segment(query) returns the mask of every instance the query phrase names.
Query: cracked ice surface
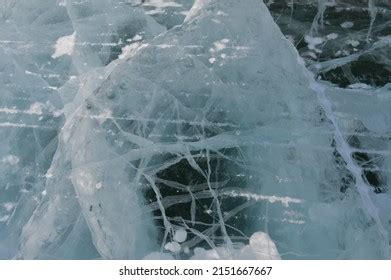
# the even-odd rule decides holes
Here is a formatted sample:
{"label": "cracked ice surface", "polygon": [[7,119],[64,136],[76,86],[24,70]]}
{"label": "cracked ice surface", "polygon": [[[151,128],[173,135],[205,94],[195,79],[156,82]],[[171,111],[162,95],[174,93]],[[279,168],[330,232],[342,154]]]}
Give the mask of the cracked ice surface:
{"label": "cracked ice surface", "polygon": [[[366,87],[340,88],[330,83],[315,81],[291,42],[283,35],[264,4],[259,0],[135,1],[11,1],[3,11],[0,32],[0,119],[0,258],[42,259],[53,258],[80,258],[129,259],[148,258],[261,259],[390,258],[390,198],[388,190],[391,165],[390,139],[391,135],[390,85],[375,89]],[[326,60],[310,71],[320,72],[334,65]],[[387,37],[368,49],[388,46]],[[316,47],[318,41],[307,39]]]}

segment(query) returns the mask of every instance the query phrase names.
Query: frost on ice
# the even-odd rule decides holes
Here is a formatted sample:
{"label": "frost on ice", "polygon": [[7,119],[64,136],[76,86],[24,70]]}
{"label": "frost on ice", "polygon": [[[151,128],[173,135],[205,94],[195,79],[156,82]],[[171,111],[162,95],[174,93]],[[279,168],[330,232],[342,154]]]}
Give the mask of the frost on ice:
{"label": "frost on ice", "polygon": [[62,37],[57,40],[55,47],[55,51],[53,55],[52,54],[52,58],[56,58],[60,57],[64,55],[72,55],[74,47],[76,35],[76,32],[75,32],[71,35]]}
{"label": "frost on ice", "polygon": [[[275,22],[267,6],[258,0],[98,1],[38,1],[16,1],[8,7],[0,22],[0,82],[3,88],[0,99],[0,173],[4,175],[0,179],[0,258],[40,259],[44,258],[165,259],[179,258],[188,259],[315,259],[390,258],[391,205],[389,196],[391,115],[390,85],[370,86],[351,78],[345,88],[313,78],[355,61],[362,57],[379,52],[378,58],[385,58],[390,37],[383,36],[375,43],[356,52],[321,60],[329,44],[346,41],[346,51],[363,45],[363,37],[348,38],[333,30],[322,36],[322,25],[327,26],[323,13],[334,6],[319,0],[319,13],[303,40],[306,49],[299,54],[294,47],[295,36],[285,36]],[[289,22],[294,30],[297,26],[293,19]]]}

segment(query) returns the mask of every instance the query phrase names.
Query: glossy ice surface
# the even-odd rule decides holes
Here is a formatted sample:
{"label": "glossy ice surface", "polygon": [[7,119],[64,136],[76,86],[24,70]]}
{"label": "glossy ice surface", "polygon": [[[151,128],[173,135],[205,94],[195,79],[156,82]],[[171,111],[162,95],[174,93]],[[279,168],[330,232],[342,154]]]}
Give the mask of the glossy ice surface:
{"label": "glossy ice surface", "polygon": [[[310,1],[210,0],[82,0],[36,0],[32,1],[4,0],[0,2],[0,259],[139,259],[143,258],[220,259],[390,259],[391,203],[390,191],[391,161],[390,7],[386,2]],[[347,16],[342,22],[334,17],[336,12]]]}

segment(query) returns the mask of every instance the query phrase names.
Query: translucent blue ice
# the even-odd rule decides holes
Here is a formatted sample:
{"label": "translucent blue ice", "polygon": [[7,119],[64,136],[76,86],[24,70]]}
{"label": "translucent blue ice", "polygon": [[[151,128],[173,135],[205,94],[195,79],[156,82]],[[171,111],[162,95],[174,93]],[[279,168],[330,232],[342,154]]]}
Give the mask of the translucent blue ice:
{"label": "translucent blue ice", "polygon": [[[77,259],[204,258],[359,259],[390,259],[391,199],[389,192],[391,167],[391,84],[375,88],[358,85],[345,90],[329,83],[316,81],[293,45],[281,32],[264,3],[258,0],[134,1],[59,1],[7,1],[0,16],[0,258],[41,259]],[[356,57],[347,57],[310,66],[310,70],[317,73]],[[389,37],[384,38],[368,52],[389,46]]]}

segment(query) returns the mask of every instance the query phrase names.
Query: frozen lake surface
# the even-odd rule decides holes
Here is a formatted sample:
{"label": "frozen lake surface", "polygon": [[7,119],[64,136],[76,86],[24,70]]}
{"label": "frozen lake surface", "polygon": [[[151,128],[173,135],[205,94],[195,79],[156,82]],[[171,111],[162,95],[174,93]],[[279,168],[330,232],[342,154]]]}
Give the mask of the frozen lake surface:
{"label": "frozen lake surface", "polygon": [[363,259],[390,259],[391,205],[391,7],[388,1],[357,0],[144,0],[31,0],[0,0],[0,259]]}

